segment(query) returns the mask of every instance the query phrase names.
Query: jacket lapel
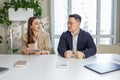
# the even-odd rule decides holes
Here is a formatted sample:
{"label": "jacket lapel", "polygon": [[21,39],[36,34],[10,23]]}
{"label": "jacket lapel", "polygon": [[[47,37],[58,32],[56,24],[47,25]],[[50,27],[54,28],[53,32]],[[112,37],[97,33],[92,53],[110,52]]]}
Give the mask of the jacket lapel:
{"label": "jacket lapel", "polygon": [[81,29],[78,35],[77,46],[77,51],[80,47],[81,44],[82,46],[82,37],[83,39],[82,35],[82,31]]}

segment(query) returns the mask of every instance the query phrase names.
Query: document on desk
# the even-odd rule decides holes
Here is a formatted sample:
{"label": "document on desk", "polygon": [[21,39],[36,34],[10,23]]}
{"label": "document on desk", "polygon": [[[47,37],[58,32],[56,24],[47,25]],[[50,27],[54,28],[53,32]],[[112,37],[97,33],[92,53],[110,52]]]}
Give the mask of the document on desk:
{"label": "document on desk", "polygon": [[21,67],[26,66],[27,62],[27,60],[19,60],[13,65],[16,67]]}

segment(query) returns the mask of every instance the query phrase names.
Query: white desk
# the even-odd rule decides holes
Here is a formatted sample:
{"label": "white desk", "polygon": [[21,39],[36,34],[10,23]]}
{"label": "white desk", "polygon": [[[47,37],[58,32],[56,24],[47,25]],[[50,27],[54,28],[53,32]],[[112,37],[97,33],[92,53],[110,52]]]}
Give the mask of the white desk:
{"label": "white desk", "polygon": [[[84,69],[84,65],[89,63],[93,63],[97,61],[99,62],[103,61],[107,61],[109,60],[113,62],[119,63],[120,65],[120,55],[116,54],[97,54],[97,55],[90,57],[86,59],[76,59],[74,58],[70,59],[66,59],[56,55],[27,55],[29,56],[23,55],[0,55],[0,67],[8,67],[9,69],[8,71],[2,74],[0,74],[0,80],[120,80],[120,71],[110,72],[112,73],[102,74],[102,75],[85,68]],[[24,59],[28,61],[27,65],[24,67],[15,67],[13,66],[16,61],[23,59],[22,60]],[[57,65],[60,63],[64,63],[64,62],[68,64],[68,66],[62,68]]]}

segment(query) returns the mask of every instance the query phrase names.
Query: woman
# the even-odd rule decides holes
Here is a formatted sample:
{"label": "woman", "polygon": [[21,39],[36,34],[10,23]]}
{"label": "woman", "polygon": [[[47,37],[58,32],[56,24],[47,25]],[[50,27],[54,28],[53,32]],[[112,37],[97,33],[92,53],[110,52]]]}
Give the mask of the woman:
{"label": "woman", "polygon": [[49,33],[46,32],[42,30],[42,26],[41,25],[40,20],[35,17],[30,17],[28,21],[28,30],[26,34],[22,35],[22,54],[49,54],[51,51],[51,46]]}

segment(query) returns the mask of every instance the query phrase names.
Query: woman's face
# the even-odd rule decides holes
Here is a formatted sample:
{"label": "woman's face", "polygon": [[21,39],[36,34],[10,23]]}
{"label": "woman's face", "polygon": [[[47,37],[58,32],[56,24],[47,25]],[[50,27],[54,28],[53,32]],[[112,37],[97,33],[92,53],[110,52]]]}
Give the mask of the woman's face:
{"label": "woman's face", "polygon": [[31,27],[33,31],[39,32],[41,28],[41,24],[39,19],[34,19],[32,23],[32,26]]}

